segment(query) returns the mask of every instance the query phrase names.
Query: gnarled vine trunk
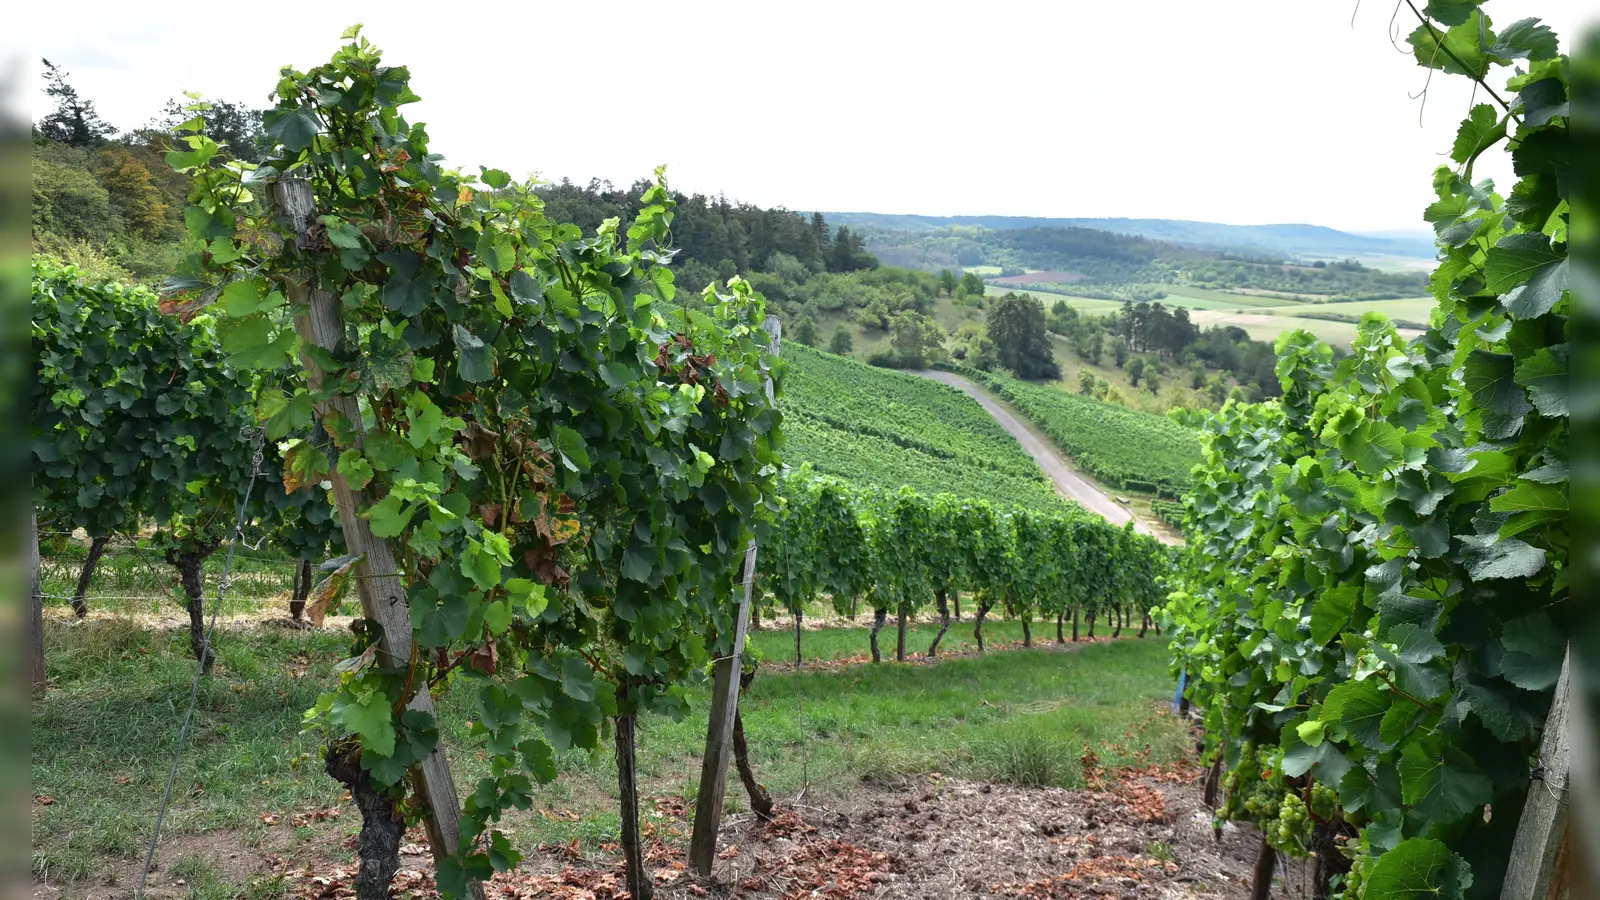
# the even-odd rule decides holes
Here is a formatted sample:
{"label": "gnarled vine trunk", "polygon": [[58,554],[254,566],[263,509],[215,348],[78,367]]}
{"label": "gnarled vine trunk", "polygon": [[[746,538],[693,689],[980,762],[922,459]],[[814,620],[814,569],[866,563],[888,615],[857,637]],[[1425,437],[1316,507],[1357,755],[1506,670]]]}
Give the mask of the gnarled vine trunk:
{"label": "gnarled vine trunk", "polygon": [[1340,852],[1336,840],[1339,835],[1354,836],[1354,830],[1338,820],[1318,821],[1313,828],[1311,849],[1316,859],[1312,884],[1312,900],[1327,900],[1331,895],[1331,880],[1334,876],[1349,873],[1352,862]]}
{"label": "gnarled vine trunk", "polygon": [[1203,802],[1213,809],[1217,808],[1219,799],[1221,773],[1223,762],[1223,754],[1221,748],[1218,748],[1214,761],[1205,779],[1203,790]]}
{"label": "gnarled vine trunk", "polygon": [[[736,706],[732,737],[732,742],[736,767],[742,783],[746,790],[753,810],[760,820],[772,821],[774,804],[770,794],[756,778],[750,760],[749,751],[742,720],[742,714]],[[754,679],[756,671],[753,666],[749,671],[740,673],[740,691],[742,695]]]}
{"label": "gnarled vine trunk", "polygon": [[1108,618],[1114,623],[1114,627],[1112,635],[1113,638],[1120,637],[1120,633],[1122,629],[1122,608],[1120,604],[1113,607],[1112,613]]}
{"label": "gnarled vine trunk", "polygon": [[874,608],[873,623],[869,632],[869,638],[872,660],[876,664],[881,661],[878,637],[887,620],[887,608]]}
{"label": "gnarled vine trunk", "polygon": [[325,772],[336,780],[346,785],[362,817],[362,824],[357,842],[358,870],[355,882],[356,900],[387,900],[392,879],[399,866],[399,848],[405,828],[404,818],[398,813],[393,800],[376,789],[360,764],[360,748],[353,740],[347,743],[330,745],[325,752]]}
{"label": "gnarled vine trunk", "polygon": [[313,585],[312,563],[310,559],[303,559],[298,561],[295,573],[294,585],[289,606],[291,617],[296,624],[302,622],[308,597]]}
{"label": "gnarled vine trunk", "polygon": [[167,561],[177,569],[186,599],[186,606],[190,622],[191,647],[196,659],[202,662],[202,671],[209,674],[215,664],[215,652],[208,644],[206,637],[203,567],[204,562],[220,543],[214,540],[190,545],[182,551],[170,550],[166,553]]}
{"label": "gnarled vine trunk", "polygon": [[1152,620],[1147,612],[1141,616],[1141,627],[1137,636],[1141,639],[1145,637]]}
{"label": "gnarled vine trunk", "polygon": [[1080,642],[1079,627],[1079,607],[1074,607],[1072,611],[1072,642]]}
{"label": "gnarled vine trunk", "polygon": [[959,591],[955,591],[952,599],[954,607],[953,615],[956,621],[961,621],[961,615],[959,597]]}
{"label": "gnarled vine trunk", "polygon": [[947,594],[946,590],[940,589],[936,594],[936,607],[941,619],[940,628],[932,641],[926,654],[928,658],[933,658],[940,642],[948,630],[951,618]]}
{"label": "gnarled vine trunk", "polygon": [[109,535],[101,535],[93,538],[76,584],[71,606],[76,617],[80,619],[85,618],[88,612],[86,596],[99,562],[109,541]]}
{"label": "gnarled vine trunk", "polygon": [[1023,633],[1023,645],[1026,649],[1032,647],[1030,620],[1029,614],[1024,610],[1019,616]]}
{"label": "gnarled vine trunk", "polygon": [[636,714],[618,715],[614,720],[615,734],[616,762],[619,784],[621,824],[621,843],[624,859],[626,884],[631,896],[637,900],[650,900],[653,896],[653,882],[644,864],[638,813],[638,790],[636,764]]}
{"label": "gnarled vine trunk", "polygon": [[898,605],[897,616],[897,633],[896,660],[903,663],[906,658],[906,649],[908,618],[908,605],[903,602]]}
{"label": "gnarled vine trunk", "polygon": [[1064,612],[1058,613],[1056,625],[1056,639],[1058,644],[1065,644],[1064,631]]}
{"label": "gnarled vine trunk", "polygon": [[982,632],[983,621],[990,609],[992,604],[987,598],[981,598],[974,619],[974,636],[980,653],[984,652],[984,644]]}
{"label": "gnarled vine trunk", "polygon": [[802,650],[802,638],[803,608],[797,606],[794,610],[794,641],[795,667],[797,672],[803,663]]}
{"label": "gnarled vine trunk", "polygon": [[1251,900],[1270,900],[1272,879],[1275,871],[1277,858],[1264,833],[1259,844],[1257,860],[1255,864],[1251,892]]}
{"label": "gnarled vine trunk", "polygon": [[750,614],[749,627],[751,631],[761,631],[760,607],[758,603],[752,603],[750,609]]}
{"label": "gnarled vine trunk", "polygon": [[1096,612],[1092,611],[1087,616],[1088,627],[1086,636],[1090,639],[1094,639],[1095,635],[1094,631],[1096,622]]}

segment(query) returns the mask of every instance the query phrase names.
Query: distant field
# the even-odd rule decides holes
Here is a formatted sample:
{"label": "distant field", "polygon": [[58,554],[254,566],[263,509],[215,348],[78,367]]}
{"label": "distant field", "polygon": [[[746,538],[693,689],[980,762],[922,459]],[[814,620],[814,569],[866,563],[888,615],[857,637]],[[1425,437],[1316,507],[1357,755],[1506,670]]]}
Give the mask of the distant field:
{"label": "distant field", "polygon": [[1024,274],[1012,276],[1001,279],[996,279],[995,283],[999,284],[1017,286],[1037,284],[1069,284],[1084,280],[1088,277],[1081,273],[1066,271],[1030,271]]}
{"label": "distant field", "polygon": [[1003,267],[991,265],[964,266],[964,271],[986,277],[999,275]]}
{"label": "distant field", "polygon": [[[1249,312],[1232,312],[1221,310],[1198,310],[1190,316],[1202,328],[1214,325],[1231,325],[1241,328],[1252,338],[1270,343],[1275,341],[1282,332],[1303,328],[1331,345],[1348,347],[1356,335],[1357,324],[1289,315],[1277,314],[1276,310],[1253,310]],[[1305,308],[1320,311],[1333,311],[1346,304],[1327,304]],[[1402,335],[1409,337],[1419,333],[1414,330],[1401,329]]]}
{"label": "distant field", "polygon": [[1387,272],[1426,271],[1432,271],[1438,264],[1436,260],[1417,257],[1409,257],[1382,255],[1372,255],[1368,256],[1357,256],[1355,260],[1365,266]]}
{"label": "distant field", "polygon": [[1438,301],[1431,297],[1423,297],[1375,301],[1356,301],[1310,305],[1300,304],[1269,307],[1265,310],[1278,315],[1302,315],[1308,312],[1323,314],[1342,314],[1358,317],[1368,312],[1379,312],[1393,319],[1427,323]]}
{"label": "distant field", "polygon": [[1001,287],[990,284],[985,293],[989,296],[999,296],[1009,292],[1030,295],[1041,301],[1047,309],[1058,300],[1066,300],[1069,306],[1081,312],[1093,314],[1117,310],[1123,306],[1121,301],[1081,297],[1049,291]]}
{"label": "distant field", "polygon": [[[1183,297],[1195,300],[1207,300],[1222,304],[1230,304],[1242,307],[1277,306],[1292,302],[1278,297],[1264,297],[1245,294],[1220,291],[1184,285],[1159,284],[1152,287],[1165,291],[1171,296]],[[1221,308],[1219,307],[1192,307],[1196,308]]]}

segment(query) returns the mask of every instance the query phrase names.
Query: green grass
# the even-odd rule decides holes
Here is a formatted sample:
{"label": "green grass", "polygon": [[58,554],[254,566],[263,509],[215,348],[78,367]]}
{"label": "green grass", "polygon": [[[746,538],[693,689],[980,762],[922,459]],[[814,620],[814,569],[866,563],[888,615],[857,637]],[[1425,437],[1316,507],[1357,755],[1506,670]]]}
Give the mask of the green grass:
{"label": "green grass", "polygon": [[1272,306],[1264,310],[1279,315],[1314,317],[1325,315],[1336,315],[1357,320],[1367,312],[1379,312],[1391,319],[1427,323],[1438,304],[1436,299],[1430,296],[1403,299],[1332,302],[1312,305],[1298,304],[1291,306]]}
{"label": "green grass", "polygon": [[[767,661],[742,705],[759,777],[782,799],[805,788],[812,801],[846,795],[861,779],[890,779],[933,771],[1029,784],[1077,785],[1077,758],[1087,745],[1112,766],[1150,745],[1157,761],[1174,758],[1186,740],[1180,723],[1159,714],[1159,703],[1170,694],[1164,641],[1154,638],[1085,645],[1073,652],[1011,650],[917,665],[883,664],[784,672],[791,634],[763,630],[754,639]],[[46,633],[51,688],[32,706],[32,790],[54,802],[34,807],[33,850],[34,875],[60,884],[98,878],[142,855],[178,732],[192,671],[182,632],[143,631],[124,619],[98,618],[73,626],[52,615]],[[300,731],[300,714],[332,680],[331,667],[345,654],[346,634],[259,629],[220,635],[218,672],[203,683],[190,742],[184,753],[164,834],[180,848],[192,836],[226,830],[230,846],[256,847],[271,839],[290,858],[347,857],[338,840],[359,825],[355,812],[299,830],[287,824],[292,812],[340,805],[340,787],[321,772],[318,740]],[[523,813],[507,821],[521,846],[575,839],[589,847],[616,838],[615,771],[608,752],[566,755],[559,781],[535,791],[534,807],[576,812],[576,821]],[[690,691],[692,713],[682,721],[648,716],[641,724],[639,768],[648,811],[656,797],[693,797],[703,743],[708,692],[702,685]],[[442,700],[440,718],[460,786],[472,785],[486,770],[486,760],[465,733],[473,714],[467,685]],[[237,896],[248,888],[229,884],[200,857],[168,857],[162,863],[191,875],[191,896]],[[865,628],[806,632],[807,657],[857,655],[866,647]],[[1015,639],[1019,625],[994,621],[986,626],[986,640]],[[971,621],[954,625],[943,646],[954,651],[971,638]],[[925,650],[929,628],[918,624],[910,646]],[[727,802],[738,809],[744,799],[735,781]],[[265,826],[261,814],[281,815],[283,824]],[[892,653],[893,627],[881,636]]]}
{"label": "green grass", "polygon": [[1041,301],[1048,310],[1056,301],[1065,300],[1069,306],[1081,312],[1092,314],[1096,314],[1120,310],[1124,305],[1122,301],[1083,297],[1057,292],[1035,289],[1010,288],[990,285],[986,287],[986,296],[1002,296],[1007,293],[1013,293],[1031,296]]}

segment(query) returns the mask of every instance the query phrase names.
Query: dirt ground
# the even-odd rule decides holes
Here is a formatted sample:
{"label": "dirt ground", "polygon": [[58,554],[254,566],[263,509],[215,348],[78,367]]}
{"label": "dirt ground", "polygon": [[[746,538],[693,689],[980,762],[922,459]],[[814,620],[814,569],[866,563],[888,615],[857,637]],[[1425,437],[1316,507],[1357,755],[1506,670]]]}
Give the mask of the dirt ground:
{"label": "dirt ground", "polygon": [[[748,813],[727,817],[713,880],[704,883],[690,876],[684,856],[692,812],[677,799],[659,798],[642,810],[647,857],[660,900],[695,897],[741,897],[761,900],[964,897],[1067,898],[1238,898],[1247,896],[1258,836],[1230,825],[1217,837],[1201,799],[1200,772],[1191,760],[1105,773],[1090,755],[1081,761],[1089,789],[1067,790],[972,782],[934,774],[892,785],[863,784],[844,801],[820,806],[801,798],[779,798],[776,819],[763,823]],[[163,847],[163,860],[199,853],[230,881],[279,880],[283,894],[296,900],[351,900],[355,811],[325,810],[319,859],[275,839],[249,849],[228,833],[215,833]],[[487,886],[487,900],[617,900],[627,897],[615,846],[603,845],[599,855],[587,858],[575,844],[534,849],[515,873],[499,875]],[[415,832],[408,834],[392,896],[422,900],[436,896],[425,838]],[[60,889],[35,883],[35,898],[129,898],[137,881],[137,862],[109,883]],[[192,891],[177,874],[160,866],[150,875],[149,897],[182,898]]]}

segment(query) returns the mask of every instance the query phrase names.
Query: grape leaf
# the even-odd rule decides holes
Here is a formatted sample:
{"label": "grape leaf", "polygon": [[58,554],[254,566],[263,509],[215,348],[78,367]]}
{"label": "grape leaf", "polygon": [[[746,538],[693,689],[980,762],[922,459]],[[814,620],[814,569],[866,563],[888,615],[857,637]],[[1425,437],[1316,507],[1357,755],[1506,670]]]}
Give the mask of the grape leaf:
{"label": "grape leaf", "polygon": [[1502,538],[1495,534],[1484,535],[1465,535],[1460,537],[1469,574],[1475,581],[1494,579],[1515,579],[1532,577],[1545,567],[1546,551],[1532,546],[1517,538]]}
{"label": "grape leaf", "polygon": [[1493,353],[1482,350],[1474,350],[1467,359],[1464,371],[1464,384],[1478,405],[1499,414],[1511,417],[1522,417],[1532,408],[1526,399],[1523,389],[1516,383],[1513,357],[1509,354]]}
{"label": "grape leaf", "polygon": [[1500,639],[1505,651],[1501,661],[1501,669],[1507,679],[1518,686],[1530,690],[1544,690],[1553,686],[1558,680],[1566,651],[1566,641],[1558,631],[1547,613],[1539,612],[1506,623]]}
{"label": "grape leaf", "polygon": [[390,756],[394,753],[396,736],[389,704],[382,694],[370,690],[354,696],[345,688],[336,695],[330,708],[330,717],[334,723],[360,736],[363,747],[383,756]]}
{"label": "grape leaf", "polygon": [[1569,413],[1569,383],[1568,348],[1566,343],[1552,347],[1543,348],[1531,356],[1518,361],[1515,368],[1516,381],[1528,390],[1528,395],[1534,406],[1543,415],[1555,418],[1566,417]]}
{"label": "grape leaf", "polygon": [[1368,900],[1460,900],[1472,882],[1469,864],[1438,840],[1411,838],[1401,842],[1378,858],[1367,877],[1364,896]]}
{"label": "grape leaf", "polygon": [[1492,798],[1492,782],[1477,767],[1472,758],[1453,746],[1447,746],[1436,752],[1430,752],[1421,740],[1414,740],[1406,745],[1402,751],[1399,766],[1404,803],[1415,807],[1419,813],[1438,823],[1450,823],[1480,808]]}

